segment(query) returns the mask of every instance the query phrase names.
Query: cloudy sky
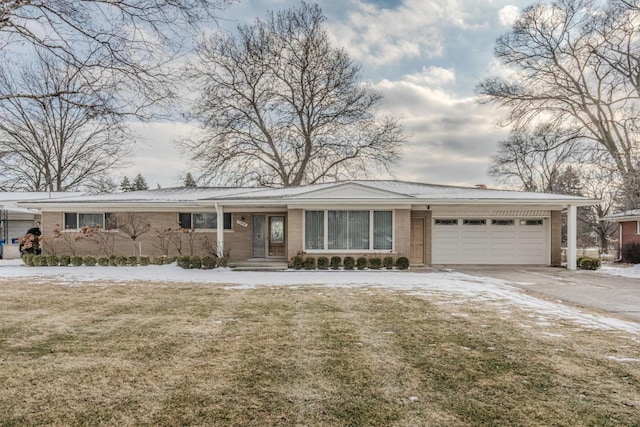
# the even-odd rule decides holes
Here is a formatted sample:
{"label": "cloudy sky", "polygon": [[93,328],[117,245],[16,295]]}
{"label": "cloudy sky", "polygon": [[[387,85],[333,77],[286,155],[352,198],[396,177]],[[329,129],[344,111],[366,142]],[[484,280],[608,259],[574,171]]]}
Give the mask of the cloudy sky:
{"label": "cloudy sky", "polygon": [[[495,38],[508,30],[521,9],[531,4],[533,0],[320,0],[319,4],[327,17],[327,28],[336,46],[344,47],[362,66],[364,78],[384,95],[381,113],[390,113],[398,117],[410,137],[401,160],[394,170],[393,176],[380,176],[371,178],[391,178],[439,184],[466,185],[486,184],[497,185],[487,174],[489,157],[495,153],[498,142],[506,137],[508,131],[496,125],[500,112],[479,104],[475,98],[475,87],[479,80],[499,70],[493,56]],[[151,187],[167,187],[179,185],[188,170],[188,161],[176,148],[172,141],[189,132],[192,126],[183,122],[138,124],[133,126],[138,138],[138,154],[131,166],[121,172],[131,177],[142,172]],[[283,9],[298,4],[300,0],[243,0],[225,11],[220,24],[231,31],[237,25],[264,16],[266,10]]]}

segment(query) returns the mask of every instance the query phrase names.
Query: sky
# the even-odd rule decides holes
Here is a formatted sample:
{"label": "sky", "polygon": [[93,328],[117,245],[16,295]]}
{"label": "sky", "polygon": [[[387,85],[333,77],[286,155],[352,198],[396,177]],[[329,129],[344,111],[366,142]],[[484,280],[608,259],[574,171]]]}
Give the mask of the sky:
{"label": "sky", "polygon": [[[389,175],[370,176],[371,179],[396,179],[438,184],[472,186],[480,184],[499,187],[498,183],[487,174],[491,156],[496,154],[498,142],[508,137],[508,130],[496,124],[504,112],[477,102],[475,88],[479,81],[500,71],[500,66],[493,56],[494,42],[500,34],[507,32],[521,9],[534,2],[530,0],[319,0],[319,4],[327,17],[326,27],[335,46],[344,48],[362,67],[363,79],[383,94],[380,115],[391,114],[399,118],[404,130],[409,136],[400,160]],[[187,135],[196,124],[177,122],[133,123],[132,128],[138,143],[136,155],[130,166],[122,170],[119,179],[126,175],[131,178],[141,172],[151,188],[179,186],[189,169],[188,155],[180,152],[174,143],[176,139]],[[299,4],[299,0],[242,0],[221,14],[220,27],[232,31],[238,24],[251,22],[257,17],[264,17],[267,10],[285,9]]]}

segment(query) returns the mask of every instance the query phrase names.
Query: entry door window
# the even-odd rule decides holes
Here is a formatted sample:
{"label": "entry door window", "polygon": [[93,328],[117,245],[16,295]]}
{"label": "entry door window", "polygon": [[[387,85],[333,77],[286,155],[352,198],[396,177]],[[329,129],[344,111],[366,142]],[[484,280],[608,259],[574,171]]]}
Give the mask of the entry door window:
{"label": "entry door window", "polygon": [[285,220],[284,216],[269,216],[269,231],[268,256],[279,257],[285,256]]}

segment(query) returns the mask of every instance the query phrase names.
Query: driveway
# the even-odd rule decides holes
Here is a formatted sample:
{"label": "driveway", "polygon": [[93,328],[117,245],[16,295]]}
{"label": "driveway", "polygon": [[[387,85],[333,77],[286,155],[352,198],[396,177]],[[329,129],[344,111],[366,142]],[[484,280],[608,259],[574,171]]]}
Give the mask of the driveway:
{"label": "driveway", "polygon": [[456,271],[475,276],[498,278],[532,294],[566,302],[579,306],[615,314],[640,323],[640,279],[618,277],[591,271],[570,271],[563,268],[541,267],[493,267],[471,266],[454,268]]}

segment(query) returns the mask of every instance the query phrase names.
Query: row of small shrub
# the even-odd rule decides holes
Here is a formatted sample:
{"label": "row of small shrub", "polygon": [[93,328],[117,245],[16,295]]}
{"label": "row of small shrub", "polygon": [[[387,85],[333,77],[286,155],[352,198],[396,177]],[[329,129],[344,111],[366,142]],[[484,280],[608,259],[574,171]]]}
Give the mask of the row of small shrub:
{"label": "row of small shrub", "polygon": [[228,263],[226,257],[217,257],[207,256],[203,257],[195,256],[178,256],[177,259],[177,265],[185,269],[211,269],[219,267],[227,267]]}
{"label": "row of small shrub", "polygon": [[601,266],[601,260],[597,258],[593,258],[584,256],[585,257],[578,257],[577,262],[577,266],[582,269],[587,270],[596,270],[600,268]]}
{"label": "row of small shrub", "polygon": [[406,270],[409,266],[409,260],[405,257],[399,257],[395,259],[389,256],[383,258],[375,257],[368,258],[364,257],[360,257],[356,258],[349,256],[342,258],[338,256],[333,256],[330,258],[322,256],[315,258],[310,256],[304,257],[298,254],[289,261],[289,268],[300,270],[301,269],[312,270],[316,269],[323,270],[331,269],[336,270],[342,267],[346,270],[352,270],[355,268],[362,270],[366,268],[376,270],[382,268],[391,269],[395,266],[398,270]]}
{"label": "row of small shrub", "polygon": [[625,262],[633,264],[640,264],[640,243],[634,242],[632,243],[628,243],[622,246],[621,251],[621,259]]}
{"label": "row of small shrub", "polygon": [[60,256],[50,255],[42,255],[28,254],[21,257],[27,266],[79,266],[83,265],[88,266],[95,266],[96,264],[102,266],[133,266],[142,265],[140,266],[170,264],[176,261],[176,257],[151,257],[143,256],[139,257],[133,256],[118,256],[114,255],[107,257],[81,256],[74,256],[64,255]]}

